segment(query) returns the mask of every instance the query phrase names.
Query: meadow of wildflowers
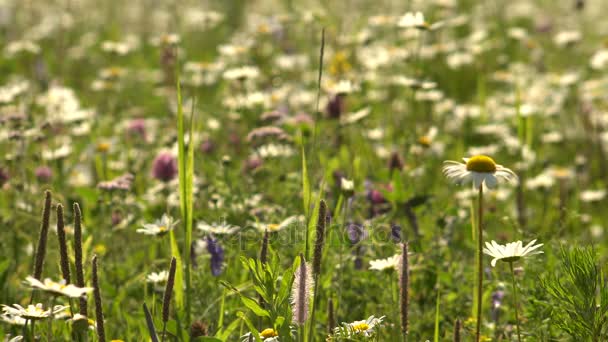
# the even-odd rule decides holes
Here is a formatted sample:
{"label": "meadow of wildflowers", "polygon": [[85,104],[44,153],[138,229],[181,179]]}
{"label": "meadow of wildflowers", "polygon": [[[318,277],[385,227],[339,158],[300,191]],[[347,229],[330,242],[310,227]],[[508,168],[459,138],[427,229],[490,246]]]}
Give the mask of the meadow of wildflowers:
{"label": "meadow of wildflowers", "polygon": [[0,341],[380,341],[608,341],[607,214],[608,161],[608,0],[390,0],[368,1],[265,0],[240,1],[171,0],[1,0],[0,5]]}

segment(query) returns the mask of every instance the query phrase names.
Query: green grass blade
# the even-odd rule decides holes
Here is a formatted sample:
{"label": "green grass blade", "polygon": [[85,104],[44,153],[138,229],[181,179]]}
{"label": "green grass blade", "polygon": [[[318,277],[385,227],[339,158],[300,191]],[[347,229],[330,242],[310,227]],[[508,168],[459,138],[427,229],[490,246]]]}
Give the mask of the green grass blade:
{"label": "green grass blade", "polygon": [[144,302],[143,307],[143,308],[146,320],[147,327],[149,332],[150,336],[152,342],[157,342],[159,341],[156,333],[156,328],[155,328],[152,316],[146,304]]}
{"label": "green grass blade", "polygon": [[169,231],[170,236],[171,252],[172,256],[176,258],[176,269],[174,290],[175,292],[175,298],[178,309],[182,310],[184,307],[184,303],[183,272],[181,256],[179,250],[177,242],[175,238],[174,230]]}
{"label": "green grass blade", "polygon": [[437,290],[436,305],[435,317],[434,330],[434,342],[439,342],[439,330],[440,310],[440,291],[439,289]]}

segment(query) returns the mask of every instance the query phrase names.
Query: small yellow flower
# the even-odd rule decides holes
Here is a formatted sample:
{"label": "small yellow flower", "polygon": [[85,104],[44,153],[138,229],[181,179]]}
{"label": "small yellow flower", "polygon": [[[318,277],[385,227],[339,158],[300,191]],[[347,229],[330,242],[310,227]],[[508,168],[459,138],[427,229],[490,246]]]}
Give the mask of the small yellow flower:
{"label": "small yellow flower", "polygon": [[107,153],[108,152],[110,148],[110,144],[106,142],[101,142],[97,144],[96,148],[97,152],[103,153]]}
{"label": "small yellow flower", "polygon": [[93,249],[95,253],[96,254],[100,255],[104,255],[107,251],[107,247],[103,244],[96,244]]}
{"label": "small yellow flower", "polygon": [[274,337],[278,336],[278,334],[275,330],[271,328],[266,328],[268,329],[265,329],[260,333],[261,337],[266,338]]}
{"label": "small yellow flower", "polygon": [[349,72],[352,68],[351,64],[349,63],[348,58],[345,52],[339,50],[334,56],[330,63],[329,70],[330,74],[337,76],[345,74]]}

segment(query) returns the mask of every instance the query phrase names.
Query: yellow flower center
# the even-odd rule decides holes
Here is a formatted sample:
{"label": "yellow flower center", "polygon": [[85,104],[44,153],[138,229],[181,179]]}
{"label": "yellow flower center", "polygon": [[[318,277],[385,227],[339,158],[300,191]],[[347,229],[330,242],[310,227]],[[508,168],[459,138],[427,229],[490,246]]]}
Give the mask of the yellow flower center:
{"label": "yellow flower center", "polygon": [[431,139],[427,136],[423,136],[418,139],[419,144],[425,147],[429,147],[431,144]]}
{"label": "yellow flower center", "polygon": [[466,164],[466,169],[469,171],[479,172],[486,173],[491,173],[496,171],[496,165],[495,161],[491,158],[487,156],[481,155],[471,157]]}
{"label": "yellow flower center", "polygon": [[264,329],[260,334],[263,338],[275,337],[279,335],[278,334],[275,330],[271,328],[266,328],[268,329]]}
{"label": "yellow flower center", "polygon": [[168,230],[166,226],[162,226],[158,227],[159,232],[166,232]]}
{"label": "yellow flower center", "polygon": [[97,144],[97,151],[103,153],[108,152],[110,148],[110,144],[108,143],[102,142]]}
{"label": "yellow flower center", "polygon": [[370,328],[368,324],[364,322],[360,323],[357,323],[352,325],[353,330],[356,332],[361,332],[366,331]]}
{"label": "yellow flower center", "polygon": [[280,225],[278,224],[268,224],[267,228],[268,228],[269,231],[275,231],[279,229]]}

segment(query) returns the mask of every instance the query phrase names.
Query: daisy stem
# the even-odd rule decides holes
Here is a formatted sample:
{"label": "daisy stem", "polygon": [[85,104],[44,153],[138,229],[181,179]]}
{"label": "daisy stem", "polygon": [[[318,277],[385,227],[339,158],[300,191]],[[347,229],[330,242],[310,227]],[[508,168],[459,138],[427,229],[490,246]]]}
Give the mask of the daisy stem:
{"label": "daisy stem", "polygon": [[54,319],[54,310],[55,296],[52,296],[49,300],[49,308],[51,313],[49,318],[48,321],[48,325],[47,329],[48,333],[47,340],[49,341],[53,341],[52,323]]}
{"label": "daisy stem", "polygon": [[517,333],[518,341],[521,342],[520,325],[519,320],[518,307],[517,302],[518,304],[516,282],[513,265],[513,262],[509,262],[510,271],[511,273],[513,292],[513,304],[515,313],[516,325],[516,329]]}
{"label": "daisy stem", "polygon": [[481,328],[482,296],[483,290],[482,291],[483,279],[483,246],[482,248],[483,238],[483,183],[479,185],[478,202],[478,224],[477,229],[478,233],[477,244],[477,291],[476,324],[476,341],[479,342],[481,336],[480,332]]}

